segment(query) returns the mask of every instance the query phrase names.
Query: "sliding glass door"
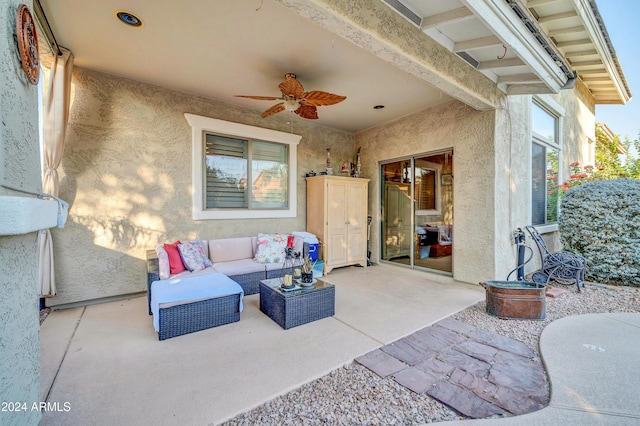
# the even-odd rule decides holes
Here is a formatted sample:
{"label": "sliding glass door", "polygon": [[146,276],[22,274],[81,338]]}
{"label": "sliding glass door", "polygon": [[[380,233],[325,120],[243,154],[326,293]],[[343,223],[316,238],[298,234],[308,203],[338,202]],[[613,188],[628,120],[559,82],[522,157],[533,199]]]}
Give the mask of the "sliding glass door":
{"label": "sliding glass door", "polygon": [[424,268],[448,273],[452,273],[453,221],[453,151],[446,151],[437,153],[405,158],[382,164],[381,169],[382,194],[381,253],[383,260],[405,265],[414,268]]}

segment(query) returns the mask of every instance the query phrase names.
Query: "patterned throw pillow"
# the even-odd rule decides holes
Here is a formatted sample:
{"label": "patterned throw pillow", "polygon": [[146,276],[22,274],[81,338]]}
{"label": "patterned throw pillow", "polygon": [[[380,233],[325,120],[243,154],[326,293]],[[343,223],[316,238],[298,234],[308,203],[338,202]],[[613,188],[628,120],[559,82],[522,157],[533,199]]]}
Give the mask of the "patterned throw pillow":
{"label": "patterned throw pillow", "polygon": [[187,269],[192,272],[201,270],[212,266],[212,262],[208,258],[204,247],[199,240],[195,240],[179,244],[178,249],[183,262]]}
{"label": "patterned throw pillow", "polygon": [[287,244],[288,235],[284,234],[264,234],[258,233],[257,246],[255,260],[260,263],[278,263],[284,261],[285,251]]}

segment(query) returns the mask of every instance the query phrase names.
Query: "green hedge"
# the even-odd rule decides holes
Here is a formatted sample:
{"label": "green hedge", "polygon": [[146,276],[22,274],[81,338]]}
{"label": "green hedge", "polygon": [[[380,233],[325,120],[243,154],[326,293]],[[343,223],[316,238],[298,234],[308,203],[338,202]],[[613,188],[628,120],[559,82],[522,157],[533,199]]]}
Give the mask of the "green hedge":
{"label": "green hedge", "polygon": [[562,198],[559,222],[561,239],[565,250],[580,254],[587,259],[586,280],[607,284],[640,286],[640,181],[628,179],[609,180],[593,181],[570,189]]}

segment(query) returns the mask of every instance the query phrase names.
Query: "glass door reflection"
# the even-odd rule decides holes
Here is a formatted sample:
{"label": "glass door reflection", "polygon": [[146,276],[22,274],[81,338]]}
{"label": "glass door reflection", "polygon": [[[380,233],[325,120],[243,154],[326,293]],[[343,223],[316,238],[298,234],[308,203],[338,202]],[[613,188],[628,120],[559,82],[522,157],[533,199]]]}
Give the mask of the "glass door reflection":
{"label": "glass door reflection", "polygon": [[382,259],[412,267],[424,268],[448,273],[452,273],[453,231],[453,151],[447,151],[431,155],[407,158],[382,165],[382,242]]}

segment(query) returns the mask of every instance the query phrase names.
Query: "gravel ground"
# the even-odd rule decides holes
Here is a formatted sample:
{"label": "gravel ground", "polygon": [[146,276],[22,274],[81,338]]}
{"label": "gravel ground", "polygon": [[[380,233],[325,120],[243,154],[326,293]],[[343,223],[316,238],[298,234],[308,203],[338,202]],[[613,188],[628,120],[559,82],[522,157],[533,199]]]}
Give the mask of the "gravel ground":
{"label": "gravel ground", "polygon": [[[366,368],[356,363],[351,363],[327,375],[232,419],[223,425],[412,425],[460,419],[466,418],[425,394],[416,394],[399,385],[391,378],[381,378]],[[621,312],[640,312],[640,288],[620,287],[609,287],[589,285],[578,293],[575,287],[563,286],[568,292],[559,298],[546,298],[546,318],[542,320],[501,320],[486,314],[484,301],[454,315],[455,319],[468,323],[479,329],[491,331],[521,341],[538,353],[539,336],[546,325],[553,321],[567,316],[590,313]]]}
{"label": "gravel ground", "polygon": [[40,321],[40,326],[51,312],[51,308],[45,308],[41,310],[40,311],[39,315]]}

